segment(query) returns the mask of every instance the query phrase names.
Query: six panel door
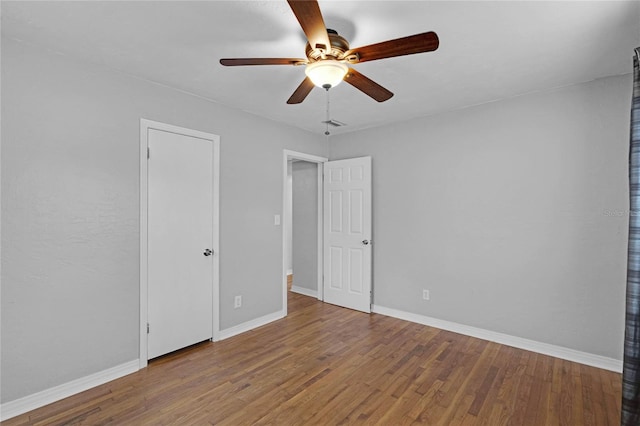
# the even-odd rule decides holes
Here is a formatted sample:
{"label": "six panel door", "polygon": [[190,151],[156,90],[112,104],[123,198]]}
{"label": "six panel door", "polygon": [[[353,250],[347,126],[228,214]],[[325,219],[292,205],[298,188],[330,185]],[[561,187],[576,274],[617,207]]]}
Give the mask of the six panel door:
{"label": "six panel door", "polygon": [[372,222],[371,201],[371,156],[351,159],[324,162],[324,301],[341,306],[370,313],[371,305],[371,274],[372,258],[371,235]]}

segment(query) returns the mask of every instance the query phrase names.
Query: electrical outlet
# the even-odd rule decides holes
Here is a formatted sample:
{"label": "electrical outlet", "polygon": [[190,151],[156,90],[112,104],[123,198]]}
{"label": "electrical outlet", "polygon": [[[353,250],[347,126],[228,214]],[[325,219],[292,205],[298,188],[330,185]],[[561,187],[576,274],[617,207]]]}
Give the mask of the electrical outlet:
{"label": "electrical outlet", "polygon": [[234,302],[234,309],[240,308],[242,305],[242,296],[240,295],[236,296],[235,295]]}
{"label": "electrical outlet", "polygon": [[423,300],[430,300],[430,291],[426,289],[423,289]]}

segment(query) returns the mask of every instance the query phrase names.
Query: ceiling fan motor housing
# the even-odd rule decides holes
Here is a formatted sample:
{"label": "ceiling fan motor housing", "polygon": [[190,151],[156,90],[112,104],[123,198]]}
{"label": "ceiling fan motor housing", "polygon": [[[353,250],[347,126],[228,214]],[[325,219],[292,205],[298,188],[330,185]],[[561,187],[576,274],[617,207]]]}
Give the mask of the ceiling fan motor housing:
{"label": "ceiling fan motor housing", "polygon": [[[337,59],[343,59],[343,54],[349,50],[349,45],[348,41],[334,30],[330,29],[326,29],[328,34],[331,46],[331,52],[324,52],[323,50],[312,47],[308,42],[306,45],[306,57],[312,62],[322,59],[328,58]],[[322,57],[324,53],[325,58]]]}

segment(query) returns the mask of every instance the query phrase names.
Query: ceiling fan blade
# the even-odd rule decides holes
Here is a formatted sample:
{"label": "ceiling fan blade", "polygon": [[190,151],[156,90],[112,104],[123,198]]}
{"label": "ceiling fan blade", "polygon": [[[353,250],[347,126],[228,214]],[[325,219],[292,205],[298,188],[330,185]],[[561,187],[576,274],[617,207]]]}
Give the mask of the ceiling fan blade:
{"label": "ceiling fan blade", "polygon": [[344,81],[350,84],[372,98],[379,102],[383,102],[391,98],[394,94],[377,83],[358,72],[354,69],[350,68],[345,77]]}
{"label": "ceiling fan blade", "polygon": [[287,101],[287,104],[298,104],[304,101],[307,96],[315,86],[311,80],[307,76],[303,81],[298,87]]}
{"label": "ceiling fan blade", "polygon": [[234,58],[232,59],[220,59],[220,64],[227,66],[234,66],[257,65],[297,65],[304,64],[307,62],[305,59],[289,58]]}
{"label": "ceiling fan blade", "polygon": [[428,32],[387,41],[358,48],[352,49],[345,53],[344,57],[354,54],[358,55],[358,62],[363,62],[393,57],[433,51],[437,49],[439,45],[439,38],[435,32]]}
{"label": "ceiling fan blade", "polygon": [[327,51],[331,51],[331,45],[324,21],[318,4],[316,0],[288,0],[288,3],[299,22],[308,40],[311,47],[321,49]]}

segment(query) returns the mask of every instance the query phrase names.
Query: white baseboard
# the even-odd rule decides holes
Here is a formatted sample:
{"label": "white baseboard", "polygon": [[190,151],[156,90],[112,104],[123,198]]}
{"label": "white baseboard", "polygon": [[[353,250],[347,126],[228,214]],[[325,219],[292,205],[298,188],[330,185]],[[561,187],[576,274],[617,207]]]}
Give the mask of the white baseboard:
{"label": "white baseboard", "polygon": [[572,349],[518,337],[448,321],[376,305],[372,305],[372,312],[453,332],[486,340],[563,359],[616,372],[622,372],[623,361],[579,351]]}
{"label": "white baseboard", "polygon": [[317,290],[314,290],[294,285],[292,285],[291,290],[293,292],[304,295],[312,297],[317,298]]}
{"label": "white baseboard", "polygon": [[285,313],[282,311],[278,311],[273,313],[272,313],[243,323],[220,331],[219,336],[219,340],[223,340],[248,331],[285,317]]}
{"label": "white baseboard", "polygon": [[74,380],[70,382],[23,397],[0,405],[0,422],[16,416],[57,401],[135,372],[139,370],[139,360],[138,359]]}

